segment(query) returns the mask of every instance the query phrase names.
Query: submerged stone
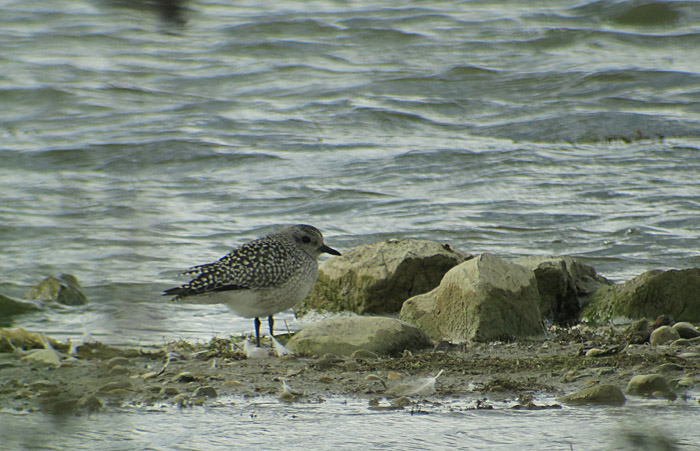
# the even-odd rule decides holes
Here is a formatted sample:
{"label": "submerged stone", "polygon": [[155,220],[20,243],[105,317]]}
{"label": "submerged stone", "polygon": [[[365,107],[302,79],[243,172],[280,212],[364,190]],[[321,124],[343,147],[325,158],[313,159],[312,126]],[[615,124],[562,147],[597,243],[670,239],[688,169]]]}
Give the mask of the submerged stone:
{"label": "submerged stone", "polygon": [[0,325],[9,325],[12,316],[22,314],[40,311],[43,309],[43,305],[39,302],[35,301],[18,299],[10,297],[0,294]]}
{"label": "submerged stone", "polygon": [[62,274],[57,277],[50,276],[45,279],[35,287],[28,293],[27,298],[33,300],[55,302],[60,304],[73,306],[86,304],[88,300],[75,276],[68,274]]}
{"label": "submerged stone", "polygon": [[575,393],[567,395],[558,399],[562,402],[569,404],[575,404],[579,405],[584,404],[603,405],[618,406],[623,405],[626,401],[626,399],[620,388],[614,385],[602,384],[587,388]]}

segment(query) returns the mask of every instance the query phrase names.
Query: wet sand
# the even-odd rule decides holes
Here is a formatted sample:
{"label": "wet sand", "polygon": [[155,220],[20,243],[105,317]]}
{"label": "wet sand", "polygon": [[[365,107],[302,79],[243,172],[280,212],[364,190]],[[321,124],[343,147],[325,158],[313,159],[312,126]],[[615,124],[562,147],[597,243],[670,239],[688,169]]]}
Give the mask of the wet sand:
{"label": "wet sand", "polygon": [[[700,374],[700,347],[694,343],[683,346],[626,345],[622,328],[607,327],[595,328],[579,327],[551,330],[548,338],[507,343],[438,344],[435,348],[391,357],[292,356],[248,358],[240,348],[244,338],[215,338],[207,343],[172,342],[159,349],[116,348],[90,342],[78,347],[73,359],[62,359],[60,366],[24,358],[3,343],[0,352],[0,405],[7,409],[81,415],[91,412],[128,407],[139,408],[162,405],[201,405],[223,396],[278,396],[281,402],[310,402],[333,396],[362,397],[372,402],[392,397],[387,408],[401,408],[419,399],[465,398],[474,400],[476,408],[488,408],[488,401],[520,401],[524,408],[557,407],[538,403],[538,398],[566,395],[597,384],[614,384],[624,391],[633,375],[654,373],[661,364],[669,372],[664,374],[670,382],[685,377],[698,378]],[[417,395],[396,385],[412,386],[427,381],[429,387]],[[68,352],[68,343],[53,343],[58,351]],[[33,345],[26,340],[14,345],[26,349]],[[442,370],[431,389],[429,379]],[[598,356],[585,356],[594,347]],[[271,343],[267,340],[264,344],[272,353]],[[684,396],[684,390],[676,390],[679,396]],[[280,342],[290,337],[280,336]]]}

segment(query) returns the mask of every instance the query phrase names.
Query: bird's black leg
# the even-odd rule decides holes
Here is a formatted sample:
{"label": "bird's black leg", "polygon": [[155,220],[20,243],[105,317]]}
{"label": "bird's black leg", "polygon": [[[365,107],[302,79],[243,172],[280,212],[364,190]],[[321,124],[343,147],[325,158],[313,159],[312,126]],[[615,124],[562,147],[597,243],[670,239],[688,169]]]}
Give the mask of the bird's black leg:
{"label": "bird's black leg", "polygon": [[274,338],[273,330],[274,324],[274,320],[272,315],[271,314],[268,318],[268,324],[271,337],[272,338]]}
{"label": "bird's black leg", "polygon": [[260,327],[261,323],[259,319],[259,318],[256,317],[254,321],[255,326],[255,330],[256,336],[257,347],[260,347]]}

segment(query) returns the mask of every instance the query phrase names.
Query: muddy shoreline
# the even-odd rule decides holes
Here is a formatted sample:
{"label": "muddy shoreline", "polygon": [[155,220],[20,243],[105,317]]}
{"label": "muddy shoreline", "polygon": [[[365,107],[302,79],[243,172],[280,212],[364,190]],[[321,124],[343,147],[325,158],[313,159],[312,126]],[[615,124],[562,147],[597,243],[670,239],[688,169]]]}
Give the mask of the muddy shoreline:
{"label": "muddy shoreline", "polygon": [[[90,342],[76,348],[72,359],[62,359],[60,366],[22,357],[5,345],[0,353],[0,404],[7,410],[77,415],[126,407],[137,408],[166,405],[188,406],[203,405],[223,396],[276,396],[283,402],[310,402],[333,396],[367,398],[371,406],[380,402],[391,408],[402,408],[421,399],[463,398],[474,401],[475,408],[488,408],[488,401],[518,401],[523,408],[558,407],[539,403],[538,398],[567,395],[598,384],[612,384],[624,391],[633,375],[662,373],[674,390],[673,398],[683,399],[695,393],[700,372],[700,346],[695,343],[679,346],[626,345],[622,327],[552,329],[547,338],[504,343],[439,344],[434,348],[392,357],[289,356],[248,358],[240,348],[242,338],[225,339],[215,338],[207,343],[172,342],[160,349],[117,348]],[[442,370],[431,393],[403,396],[401,391],[392,388],[433,377]],[[58,351],[68,352],[68,343],[53,343]],[[690,387],[675,384],[683,378],[695,381]]]}

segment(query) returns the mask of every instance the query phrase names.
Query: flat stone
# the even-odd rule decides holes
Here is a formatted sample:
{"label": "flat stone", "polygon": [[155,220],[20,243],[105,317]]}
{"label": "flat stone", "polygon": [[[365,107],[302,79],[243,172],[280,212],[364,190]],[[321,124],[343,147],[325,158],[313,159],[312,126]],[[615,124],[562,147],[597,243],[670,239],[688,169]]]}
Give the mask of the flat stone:
{"label": "flat stone", "polygon": [[700,331],[694,326],[688,322],[678,322],[673,325],[673,328],[679,333],[680,337],[686,339],[690,339],[700,337]]}
{"label": "flat stone", "polygon": [[397,319],[382,317],[362,317],[358,316],[328,319],[311,325],[299,332],[287,343],[287,347],[295,353],[316,355],[333,354],[345,356],[350,356],[356,351],[361,350],[368,351],[380,356],[401,354],[405,350],[415,350],[434,346],[432,342],[423,331]]}
{"label": "flat stone", "polygon": [[666,373],[679,372],[684,370],[684,368],[680,365],[673,363],[664,363],[666,364],[659,365],[652,370],[656,373]]}
{"label": "flat stone", "polygon": [[569,404],[581,405],[585,404],[617,406],[623,405],[626,401],[626,399],[620,388],[614,385],[602,384],[587,388],[578,392],[559,398],[560,401]]}

